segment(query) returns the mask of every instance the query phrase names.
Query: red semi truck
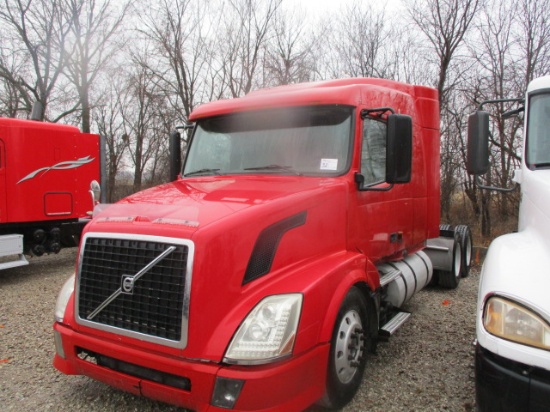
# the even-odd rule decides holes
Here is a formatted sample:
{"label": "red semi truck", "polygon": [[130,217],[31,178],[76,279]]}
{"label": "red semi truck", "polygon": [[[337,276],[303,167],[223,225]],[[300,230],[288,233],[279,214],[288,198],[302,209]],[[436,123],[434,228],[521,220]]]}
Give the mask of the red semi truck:
{"label": "red semi truck", "polygon": [[89,192],[91,183],[100,181],[100,139],[98,135],[81,133],[76,127],[20,119],[0,118],[0,254],[2,258],[0,269],[4,269],[28,264],[25,254],[39,256],[45,253],[58,253],[63,245],[76,246],[84,225],[90,220],[89,212],[93,210],[94,204]]}
{"label": "red semi truck", "polygon": [[401,308],[417,292],[432,281],[453,289],[469,270],[472,237],[466,226],[440,228],[439,127],[438,96],[434,89],[378,79],[357,78],[287,86],[253,92],[243,98],[213,102],[197,108],[189,119],[194,123],[183,167],[179,167],[179,134],[171,139],[173,182],[135,194],[113,205],[100,205],[82,236],[76,274],[65,283],[58,297],[55,314],[55,368],[66,374],[82,374],[129,392],[199,411],[228,410],[251,411],[302,410],[316,402],[330,408],[340,408],[351,400],[360,386],[368,356],[380,339],[388,338],[410,315]]}

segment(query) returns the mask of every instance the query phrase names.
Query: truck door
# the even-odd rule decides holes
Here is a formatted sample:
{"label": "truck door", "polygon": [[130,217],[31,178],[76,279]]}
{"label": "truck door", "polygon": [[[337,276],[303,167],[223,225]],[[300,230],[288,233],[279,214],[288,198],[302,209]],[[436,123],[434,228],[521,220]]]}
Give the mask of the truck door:
{"label": "truck door", "polygon": [[387,124],[384,117],[378,116],[368,116],[362,120],[361,153],[360,172],[364,180],[361,188],[357,190],[357,218],[359,232],[357,236],[358,247],[375,262],[384,257],[393,256],[406,249],[411,239],[413,220],[413,210],[409,184],[402,184],[391,186],[385,182],[386,160],[386,138]]}

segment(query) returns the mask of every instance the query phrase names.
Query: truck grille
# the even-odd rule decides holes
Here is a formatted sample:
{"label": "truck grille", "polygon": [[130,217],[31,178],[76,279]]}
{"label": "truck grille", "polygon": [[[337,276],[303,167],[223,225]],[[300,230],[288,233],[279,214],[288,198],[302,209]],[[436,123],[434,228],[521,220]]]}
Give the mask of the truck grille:
{"label": "truck grille", "polygon": [[[141,238],[135,236],[119,235],[115,238],[107,235],[86,234],[80,260],[76,303],[77,319],[80,324],[171,346],[182,347],[186,346],[191,263],[192,242],[183,240],[151,237]],[[166,256],[158,259],[166,251]]]}

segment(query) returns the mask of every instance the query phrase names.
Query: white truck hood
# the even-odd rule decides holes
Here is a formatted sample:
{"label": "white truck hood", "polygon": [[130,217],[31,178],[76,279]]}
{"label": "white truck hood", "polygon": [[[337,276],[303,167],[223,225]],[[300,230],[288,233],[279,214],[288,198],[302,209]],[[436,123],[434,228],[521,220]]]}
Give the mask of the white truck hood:
{"label": "white truck hood", "polygon": [[522,183],[522,198],[520,212],[520,232],[502,236],[494,240],[489,249],[483,266],[480,283],[477,313],[477,333],[479,344],[497,354],[516,361],[550,370],[550,351],[541,350],[501,339],[487,333],[481,323],[485,300],[492,295],[499,295],[517,302],[538,314],[550,324],[550,170],[528,172]]}

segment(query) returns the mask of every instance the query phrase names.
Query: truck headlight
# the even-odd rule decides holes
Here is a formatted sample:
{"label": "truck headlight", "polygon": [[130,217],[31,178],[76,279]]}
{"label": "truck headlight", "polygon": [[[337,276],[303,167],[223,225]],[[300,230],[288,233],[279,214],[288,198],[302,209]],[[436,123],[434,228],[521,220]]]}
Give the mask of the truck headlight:
{"label": "truck headlight", "polygon": [[273,295],[264,299],[252,310],[238,329],[227,350],[223,362],[234,364],[262,364],[275,361],[292,353],[301,311],[303,296],[299,294]]}
{"label": "truck headlight", "polygon": [[488,332],[498,337],[518,343],[543,349],[550,350],[550,325],[537,314],[525,307],[512,301],[496,296],[488,299],[486,303],[483,318],[483,325]]}
{"label": "truck headlight", "polygon": [[56,322],[62,323],[64,318],[66,308],[69,300],[74,290],[75,280],[75,276],[74,274],[67,279],[58,295],[56,303],[55,312],[54,318]]}

